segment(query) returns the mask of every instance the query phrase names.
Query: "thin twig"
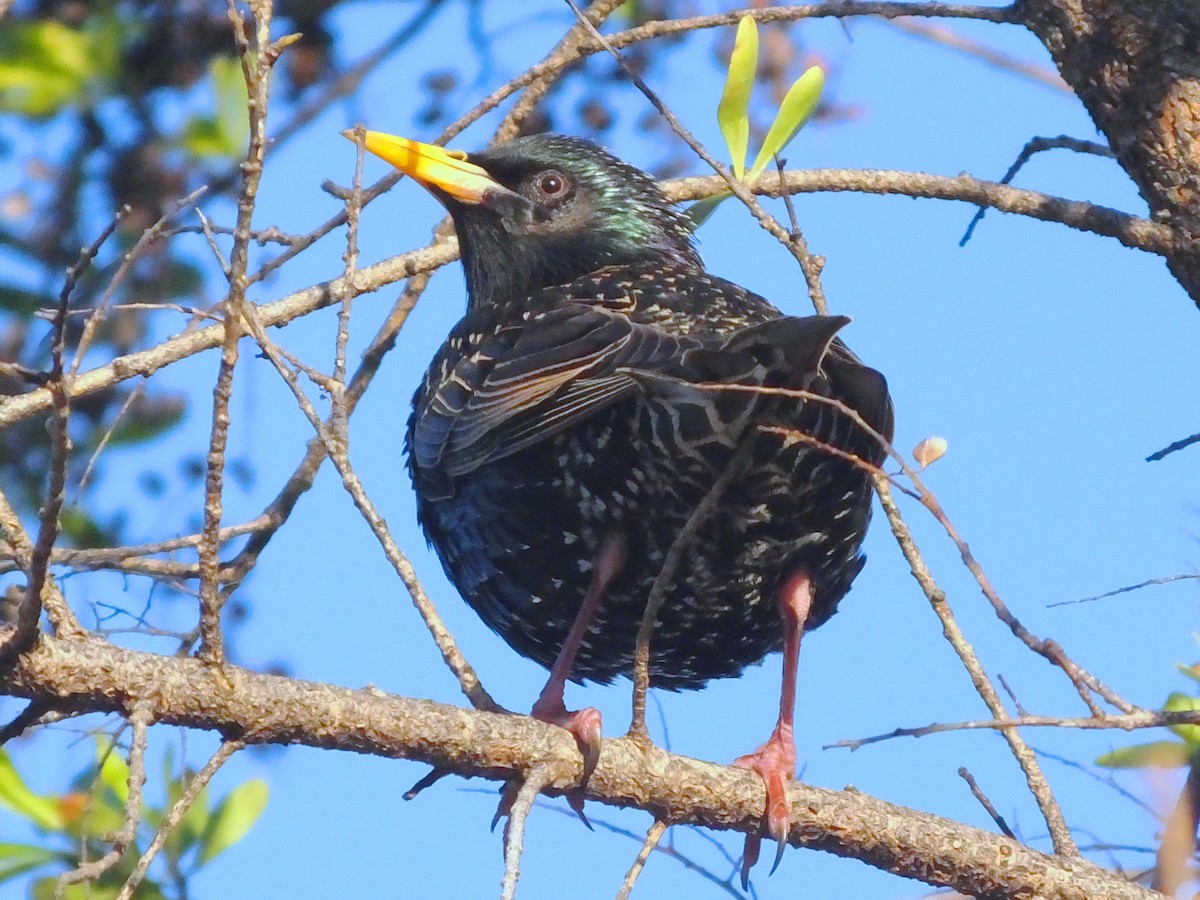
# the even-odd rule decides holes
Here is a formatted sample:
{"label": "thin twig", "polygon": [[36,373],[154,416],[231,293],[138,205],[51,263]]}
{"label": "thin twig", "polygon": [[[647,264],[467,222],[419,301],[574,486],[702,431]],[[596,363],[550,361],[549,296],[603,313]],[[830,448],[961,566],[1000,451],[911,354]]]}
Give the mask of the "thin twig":
{"label": "thin twig", "polygon": [[638,853],[626,874],[615,900],[627,900],[631,893],[650,855],[657,847],[668,826],[667,822],[661,819],[656,819],[652,824]]}
{"label": "thin twig", "polygon": [[1068,717],[1037,715],[1005,716],[998,718],[932,724],[916,727],[900,727],[889,732],[864,738],[848,739],[825,745],[822,749],[847,749],[854,751],[868,745],[898,738],[910,737],[917,738],[934,734],[975,730],[993,730],[1005,733],[1011,729],[1032,727],[1049,728],[1065,728],[1092,731],[1128,731],[1184,725],[1200,724],[1200,716],[1193,711],[1179,712],[1150,710],[1142,709],[1132,713],[1111,713],[1100,716]]}
{"label": "thin twig", "polygon": [[1173,453],[1183,449],[1196,443],[1200,442],[1200,431],[1188,437],[1178,440],[1146,457],[1146,462],[1151,462],[1158,461]]}
{"label": "thin twig", "polygon": [[26,707],[22,710],[0,729],[0,748],[10,740],[21,735],[30,728],[41,723],[45,715],[53,710],[41,700],[31,700]]}
{"label": "thin twig", "polygon": [[92,453],[76,486],[72,499],[72,504],[78,504],[83,491],[89,482],[101,454],[108,445],[120,424],[129,413],[137,402],[144,396],[146,380],[137,385],[129,392],[118,411],[106,428]]}
{"label": "thin twig", "polygon": [[346,238],[346,248],[343,258],[345,266],[343,277],[347,287],[340,304],[335,342],[335,353],[331,397],[330,429],[344,445],[348,445],[348,409],[345,398],[346,378],[346,350],[349,338],[350,317],[354,292],[353,286],[358,267],[358,229],[363,195],[362,180],[366,130],[360,125],[354,128],[356,156],[352,188],[346,200],[347,229]]}
{"label": "thin twig", "polygon": [[[731,875],[722,878],[689,856],[679,851],[671,839],[665,845],[660,842],[655,848],[655,852],[662,854],[678,862],[687,870],[697,874],[720,888],[736,900],[745,900],[746,896],[738,889],[733,880],[735,872],[740,872],[740,862],[731,856],[723,843],[703,829],[695,826],[682,826],[700,838],[712,844],[731,866]],[[644,837],[603,819],[592,818],[591,823],[599,828],[640,843]],[[573,810],[552,803],[540,801],[536,804],[541,808],[577,820],[577,813]],[[669,836],[675,832],[668,832]]]}
{"label": "thin twig", "polygon": [[757,438],[757,431],[751,431],[743,435],[740,445],[730,457],[708,491],[696,505],[670,545],[650,590],[635,642],[632,711],[628,735],[649,744],[650,738],[645,724],[646,698],[650,685],[651,642],[658,614],[667,597],[667,592],[684,559],[684,555],[701,526],[711,520],[714,509],[734,479],[741,474],[753,451]]}
{"label": "thin twig", "polygon": [[[158,542],[110,548],[56,548],[51,552],[50,565],[69,567],[81,571],[113,569],[124,572],[153,574],[160,571],[152,567],[143,569],[144,557],[198,546],[202,538],[199,533]],[[261,515],[246,523],[222,528],[218,536],[223,544],[235,538],[259,531],[268,525],[268,517]],[[20,568],[13,546],[5,542],[0,542],[0,575]],[[198,573],[197,565],[192,563],[178,563],[170,570],[175,577],[194,578]],[[222,572],[229,567],[223,565]]]}
{"label": "thin twig", "polygon": [[[49,576],[49,560],[59,533],[58,518],[65,500],[67,468],[71,446],[69,431],[71,376],[65,366],[67,313],[74,288],[101,248],[129,212],[129,206],[124,206],[110,221],[93,243],[83,248],[75,264],[69,269],[60,293],[52,324],[51,345],[51,366],[46,386],[52,398],[53,414],[50,424],[50,446],[49,473],[46,498],[40,511],[38,536],[30,551],[27,563],[22,566],[27,576],[26,593],[17,611],[16,626],[9,641],[0,646],[0,664],[27,649],[36,638],[44,601],[43,595]],[[61,611],[53,603],[45,608],[53,626],[73,630],[74,621],[62,619]]]}
{"label": "thin twig", "polygon": [[976,59],[991,67],[1013,74],[1058,92],[1074,94],[1072,90],[1059,73],[1048,67],[1019,59],[989,44],[972,39],[943,25],[922,21],[916,18],[898,17],[888,20],[889,25],[908,34],[930,41]]}
{"label": "thin twig", "polygon": [[[1076,152],[1111,158],[1115,155],[1109,147],[1094,142],[1077,139],[1064,135],[1052,138],[1036,136],[1026,144],[999,183],[1009,185],[1015,176],[1034,154],[1052,149],[1069,149]],[[969,241],[976,227],[983,220],[987,207],[981,206],[972,219],[959,243],[960,246],[965,246]]]}
{"label": "thin twig", "polygon": [[168,837],[208,783],[225,762],[246,745],[242,740],[226,740],[216,752],[188,783],[182,794],[163,818],[160,828],[126,880],[115,900],[130,900],[147,873],[151,864],[164,845]]}
{"label": "thin twig", "polygon": [[1038,756],[1052,760],[1080,772],[1095,781],[1107,787],[1145,812],[1157,821],[1161,822],[1164,818],[1151,804],[1125,788],[1110,774],[1103,775],[1078,761],[1052,752],[1036,748],[1034,749]]}
{"label": "thin twig", "polygon": [[[1008,718],[1003,704],[971,645],[961,631],[941,589],[932,576],[892,496],[886,478],[875,477],[876,492],[884,509],[896,540],[909,563],[912,572],[942,625],[944,635],[959,657],[976,690],[996,720]],[[1056,853],[1065,856],[1078,856],[1078,851],[1061,810],[1032,751],[1015,728],[1005,727],[1000,730],[1025,775],[1027,784],[1047,823]]]}
{"label": "thin twig", "polygon": [[221,602],[218,573],[224,473],[233,380],[245,318],[248,262],[253,218],[267,142],[266,126],[271,70],[284,43],[271,44],[272,2],[265,0],[255,4],[256,44],[251,48],[243,20],[233,0],[228,0],[228,17],[232,27],[249,99],[250,143],[241,169],[244,181],[237,202],[238,213],[228,271],[229,292],[226,298],[219,368],[213,395],[212,423],[206,465],[203,536],[199,549],[200,565],[200,657],[219,666],[225,661],[220,618]]}
{"label": "thin twig", "polygon": [[989,799],[979,786],[975,778],[966,767],[959,767],[958,773],[967,783],[973,795],[991,817],[1003,834],[1015,840],[1017,837]]}
{"label": "thin twig", "polygon": [[[314,483],[317,472],[327,456],[325,444],[316,436],[307,445],[304,456],[275,497],[255,521],[264,522],[230,564],[232,582],[239,582],[253,569],[266,546],[290,516],[300,498]],[[399,331],[428,283],[429,275],[423,272],[410,279],[403,292],[376,334],[345,391],[346,417],[350,416],[377,372],[384,357],[394,346]],[[442,237],[439,242],[446,243],[446,238]]]}
{"label": "thin twig", "polygon": [[520,861],[523,851],[526,821],[529,813],[538,795],[554,778],[553,767],[546,765],[537,765],[528,773],[516,794],[510,809],[504,831],[504,857],[505,865],[502,886],[501,900],[514,900],[517,882],[520,874]]}
{"label": "thin twig", "polygon": [[1028,715],[1027,711],[1022,704],[1015,692],[1009,684],[1002,673],[998,673],[997,678],[1002,688],[1013,703],[1018,715]]}
{"label": "thin twig", "polygon": [[[59,875],[57,895],[67,886],[97,879],[114,866],[134,843],[141,818],[142,795],[146,777],[144,760],[151,715],[148,707],[137,705],[128,719],[133,729],[128,763],[129,773],[123,823],[120,830],[110,838],[111,847],[101,858],[91,861],[83,861],[75,868]],[[115,752],[114,746],[109,752]]]}
{"label": "thin twig", "polygon": [[[0,533],[5,537],[11,557],[15,560],[16,566],[28,575],[32,568],[33,542],[22,524],[18,515],[4,493],[0,490]],[[61,637],[78,637],[83,631],[57,585],[53,579],[46,579],[40,600],[52,621],[57,623],[55,632]],[[9,648],[17,647],[20,642],[15,636],[15,630],[5,639],[0,641],[0,669],[10,655]]]}
{"label": "thin twig", "polygon": [[796,227],[789,231],[757,202],[751,190],[726,167],[709,154],[701,142],[693,136],[661,99],[626,61],[617,49],[586,19],[573,0],[565,0],[595,41],[599,43],[618,63],[632,82],[690,149],[726,182],[728,188],[750,211],[765,229],[784,245],[798,262],[805,278],[811,300],[817,313],[823,315],[828,314],[828,307],[820,280],[824,260],[810,252],[800,230]]}
{"label": "thin twig", "polygon": [[183,209],[187,208],[208,190],[206,186],[202,186],[174,203],[169,210],[152,225],[141,233],[133,247],[122,256],[120,263],[108,282],[99,298],[87,312],[87,320],[76,344],[74,356],[70,368],[70,379],[73,383],[77,378],[80,367],[112,306],[112,300],[120,286],[141,258],[142,254],[162,235],[168,225]]}
{"label": "thin twig", "polygon": [[390,562],[408,591],[448,666],[455,675],[464,693],[476,708],[495,711],[501,709],[482,685],[475,670],[466,660],[433,604],[423,590],[407,557],[398,546],[385,521],[369,498],[346,454],[344,445],[321,418],[304,392],[294,372],[288,368],[254,316],[253,309],[247,309],[247,317],[251,332],[266,356],[291,390],[301,410],[310,422],[354,503],[372,530]]}
{"label": "thin twig", "polygon": [[[839,411],[876,442],[900,465],[903,473],[913,484],[915,491],[906,491],[910,496],[914,496],[936,519],[958,549],[960,556],[995,613],[1009,628],[1012,634],[1033,651],[1061,669],[1067,676],[1093,715],[1103,714],[1088,692],[1093,692],[1115,707],[1129,714],[1137,708],[1068,657],[1063,649],[1052,639],[1040,639],[1033,635],[1008,608],[991,584],[985,572],[933,493],[924,485],[919,475],[898,452],[853,409],[840,401],[802,390],[734,384],[698,383],[696,389],[777,394],[826,404]],[[795,439],[819,444],[829,452],[846,458],[863,468],[875,479],[877,485],[891,486],[893,479],[880,469],[844,451],[818,442],[798,431],[767,427],[762,429],[794,435]],[[910,549],[920,557],[914,544]]]}
{"label": "thin twig", "polygon": [[1154,578],[1135,584],[1126,586],[1099,594],[1078,599],[1047,604],[1047,608],[1057,607],[1091,602],[1138,590],[1146,587],[1172,583],[1180,581],[1200,579],[1200,573],[1187,573]]}

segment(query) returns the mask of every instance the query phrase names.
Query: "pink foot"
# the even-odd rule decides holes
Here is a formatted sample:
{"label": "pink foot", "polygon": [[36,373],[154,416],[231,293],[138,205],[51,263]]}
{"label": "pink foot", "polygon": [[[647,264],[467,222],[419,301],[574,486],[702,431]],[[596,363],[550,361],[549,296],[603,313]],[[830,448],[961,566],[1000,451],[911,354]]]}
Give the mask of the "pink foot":
{"label": "pink foot", "polygon": [[[543,696],[535,705],[530,714],[533,718],[568,730],[574,737],[583,757],[583,773],[580,780],[580,786],[585,785],[595,768],[600,755],[602,717],[598,710],[591,707],[572,712],[566,711],[560,698],[547,700]],[[515,801],[520,784],[518,779],[507,783],[501,794],[501,800],[491,824],[493,831],[501,818],[507,818]],[[568,804],[590,830],[594,830],[584,811],[584,800],[581,794],[566,794]]]}
{"label": "pink foot", "polygon": [[602,720],[601,713],[593,707],[587,707],[570,713],[565,709],[560,698],[548,700],[544,697],[535,704],[531,713],[533,718],[566,729],[573,735],[583,757],[583,773],[580,780],[580,786],[585,785],[596,767],[600,756]]}
{"label": "pink foot", "polygon": [[786,788],[787,781],[794,778],[796,758],[794,741],[790,728],[777,727],[768,740],[757,750],[734,761],[733,765],[757,772],[763,779],[766,790],[766,802],[761,833],[747,835],[742,868],[742,888],[748,889],[749,873],[759,858],[763,834],[777,841],[778,849],[771,873],[777,868],[782,857],[790,828],[790,809]]}

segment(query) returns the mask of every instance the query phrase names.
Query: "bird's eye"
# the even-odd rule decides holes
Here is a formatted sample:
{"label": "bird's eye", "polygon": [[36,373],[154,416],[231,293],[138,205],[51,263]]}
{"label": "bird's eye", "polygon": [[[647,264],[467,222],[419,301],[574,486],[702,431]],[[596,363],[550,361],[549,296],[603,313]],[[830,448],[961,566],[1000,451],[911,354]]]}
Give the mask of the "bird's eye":
{"label": "bird's eye", "polygon": [[541,197],[546,200],[556,200],[561,199],[568,193],[570,185],[566,177],[556,170],[549,170],[539,174],[536,179],[536,188]]}

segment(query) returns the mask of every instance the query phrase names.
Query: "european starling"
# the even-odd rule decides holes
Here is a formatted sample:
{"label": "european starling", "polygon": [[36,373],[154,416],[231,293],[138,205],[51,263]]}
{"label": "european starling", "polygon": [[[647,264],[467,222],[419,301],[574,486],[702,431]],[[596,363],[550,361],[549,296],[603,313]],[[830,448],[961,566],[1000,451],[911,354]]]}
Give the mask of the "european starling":
{"label": "european starling", "polygon": [[[408,465],[418,498],[418,519],[451,580],[484,621],[521,654],[552,670],[532,714],[574,732],[589,772],[599,754],[600,718],[596,709],[567,712],[563,702],[564,680],[606,682],[632,673],[635,639],[653,584],[675,539],[714,485],[725,484],[713,510],[696,529],[657,617],[651,644],[651,684],[672,690],[699,688],[711,678],[734,676],[772,651],[785,650],[779,722],[766,744],[736,763],[761,773],[768,789],[764,832],[784,844],[789,826],[785,784],[794,774],[793,710],[797,659],[802,634],[828,620],[865,562],[860,548],[871,514],[871,482],[862,464],[882,464],[885,449],[846,409],[890,442],[893,412],[883,376],[860,362],[836,337],[846,317],[784,317],[767,299],[706,272],[694,246],[690,220],[667,201],[651,177],[586,140],[552,135],[525,137],[469,155],[369,131],[365,147],[418,180],[444,204],[454,220],[466,277],[468,308],[433,360],[415,397],[407,434]],[[746,871],[757,855],[759,837],[748,839]],[[799,390],[836,402],[798,398]]]}

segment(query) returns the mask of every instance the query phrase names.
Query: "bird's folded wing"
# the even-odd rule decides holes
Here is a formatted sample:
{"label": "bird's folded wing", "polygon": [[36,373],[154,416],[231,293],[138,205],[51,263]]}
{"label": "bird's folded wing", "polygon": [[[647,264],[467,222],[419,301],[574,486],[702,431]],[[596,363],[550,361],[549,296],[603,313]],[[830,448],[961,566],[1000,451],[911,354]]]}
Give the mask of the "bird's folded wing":
{"label": "bird's folded wing", "polygon": [[414,428],[413,449],[419,466],[435,467],[451,477],[473,470],[488,461],[506,457],[565,429],[640,389],[637,370],[665,368],[699,342],[634,323],[619,313],[583,304],[567,304],[524,322],[515,343],[502,332],[491,344],[485,342],[477,353],[460,361],[435,390]]}

